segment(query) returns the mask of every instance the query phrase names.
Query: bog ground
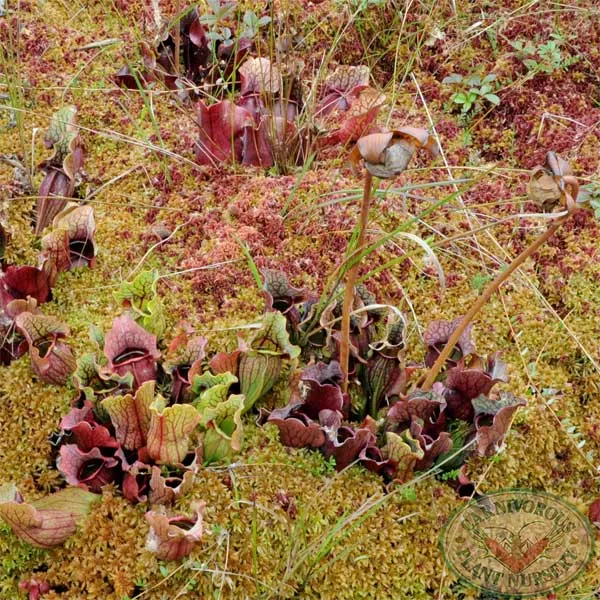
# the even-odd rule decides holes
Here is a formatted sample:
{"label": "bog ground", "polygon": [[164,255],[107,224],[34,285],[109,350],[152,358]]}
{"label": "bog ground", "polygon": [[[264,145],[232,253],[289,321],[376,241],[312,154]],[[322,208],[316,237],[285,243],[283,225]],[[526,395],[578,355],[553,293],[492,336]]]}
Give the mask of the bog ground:
{"label": "bog ground", "polygon": [[[437,540],[451,513],[463,504],[458,483],[468,477],[480,495],[507,488],[536,489],[558,496],[585,514],[600,495],[600,229],[600,10],[594,3],[337,0],[183,4],[174,0],[0,1],[0,235],[3,266],[39,266],[50,279],[51,297],[32,310],[68,327],[67,343],[80,368],[63,386],[36,371],[28,352],[11,362],[1,354],[0,393],[0,485],[13,483],[26,502],[35,502],[75,483],[97,494],[75,532],[54,548],[33,548],[0,519],[0,599],[25,598],[63,599],[204,598],[443,599],[492,598],[460,581],[446,566]],[[423,128],[440,152],[434,158],[417,146],[406,169],[376,183],[365,237],[371,249],[360,262],[360,307],[351,326],[357,330],[402,312],[405,320],[401,367],[410,383],[396,379],[396,400],[425,373],[427,325],[464,316],[486,285],[539,235],[561,211],[529,193],[530,175],[552,150],[569,163],[582,188],[580,209],[504,283],[474,319],[472,337],[478,356],[489,357],[500,349],[509,374],[495,379],[494,395],[517,408],[499,452],[458,452],[469,441],[453,418],[446,438],[459,460],[442,464],[429,445],[401,472],[371,472],[357,453],[340,472],[340,454],[282,444],[283,432],[264,415],[297,399],[311,363],[337,358],[338,328],[343,290],[314,328],[328,340],[301,344],[293,319],[330,287],[332,294],[359,217],[365,169],[348,158],[361,134]],[[171,498],[166,514],[191,516],[204,502],[202,534],[178,560],[162,560],[147,544],[150,506],[150,473],[182,479],[178,451],[202,447],[189,482]],[[422,433],[412,428],[398,456],[391,440],[407,432],[381,430],[391,386],[368,407],[360,380],[374,351],[368,344],[350,353],[355,370],[347,399],[332,374],[319,380],[339,392],[338,416],[355,415],[350,438],[367,415],[383,459],[407,466],[408,449]],[[95,259],[87,267],[88,240],[68,238],[66,254],[60,254],[65,222],[35,234],[38,200],[52,184],[54,194],[93,208]],[[83,418],[91,428],[106,427],[114,444],[68,476],[64,448],[75,445],[63,418],[82,408],[87,398],[96,411]],[[138,390],[147,379],[155,381],[139,443],[125,442],[107,397]],[[57,148],[43,143],[53,115],[71,105],[77,110],[70,151],[77,173],[71,178],[61,162],[41,165]],[[124,315],[157,341],[153,350],[138,342],[109,357],[104,343],[115,319]],[[546,598],[600,598],[600,559],[595,555],[577,579]],[[167,418],[159,396],[176,406],[199,409],[171,440],[152,449],[153,433]],[[235,350],[263,359],[250,384],[224,381]],[[182,368],[184,402],[172,382],[186,342],[204,335],[206,347],[185,349],[198,360],[199,384]],[[278,270],[297,291],[265,295],[260,279]],[[157,281],[138,296],[122,286],[144,273]],[[314,416],[299,419],[313,432],[339,427]],[[14,329],[7,304],[0,295],[0,333]],[[279,358],[274,385],[266,384],[268,356]],[[269,320],[282,297],[288,302],[286,320]],[[0,289],[11,300],[19,297],[4,274]],[[132,449],[144,469],[129,472]],[[160,358],[121,367],[155,351]],[[54,321],[48,339],[61,339]]]}

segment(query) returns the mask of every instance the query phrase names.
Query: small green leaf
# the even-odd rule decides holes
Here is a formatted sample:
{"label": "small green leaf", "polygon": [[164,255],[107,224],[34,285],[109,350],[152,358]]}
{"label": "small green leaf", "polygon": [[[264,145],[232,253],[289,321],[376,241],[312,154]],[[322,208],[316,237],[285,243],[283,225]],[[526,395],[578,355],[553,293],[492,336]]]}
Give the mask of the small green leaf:
{"label": "small green leaf", "polygon": [[463,78],[462,75],[458,74],[452,74],[442,79],[442,84],[451,84],[458,83],[462,82]]}
{"label": "small green leaf", "polygon": [[208,424],[203,441],[203,460],[209,464],[218,460],[230,459],[233,455],[241,450],[243,438],[243,428],[241,418],[244,407],[244,395],[232,395],[224,401],[213,407],[206,408],[201,418]]}
{"label": "small green leaf", "polygon": [[181,463],[188,451],[192,433],[200,421],[200,415],[194,406],[187,404],[177,404],[167,407],[164,399],[158,396],[150,406],[151,417],[147,439],[147,451],[149,456],[159,464],[167,464],[172,465]]}
{"label": "small green leaf", "polygon": [[281,356],[266,354],[259,352],[250,352],[241,354],[239,365],[240,390],[245,397],[245,403],[244,412],[246,412],[263,396],[270,391],[279,378],[283,361]]}
{"label": "small green leaf", "polygon": [[485,94],[484,98],[494,105],[498,105],[500,102],[500,98],[495,94],[490,94],[492,93],[488,94]]}
{"label": "small green leaf", "polygon": [[114,293],[114,297],[132,312],[133,319],[148,331],[160,338],[163,334],[166,326],[163,306],[157,291],[157,284],[159,277],[158,270],[149,270],[139,273],[132,282],[122,282],[118,291]]}
{"label": "small green leaf", "polygon": [[294,359],[300,355],[300,348],[291,343],[287,329],[287,322],[285,316],[279,312],[271,312],[264,314],[263,319],[262,327],[258,329],[249,344],[252,349],[266,354],[281,355],[282,357]]}
{"label": "small green leaf", "polygon": [[524,65],[531,71],[533,71],[540,70],[540,66],[538,62],[536,60],[530,59],[527,59],[523,60]]}
{"label": "small green leaf", "polygon": [[208,408],[213,408],[226,400],[228,395],[230,386],[238,381],[234,375],[228,372],[215,375],[208,372],[200,376],[195,376],[192,386],[193,394],[198,396],[192,403],[201,415],[200,426],[205,428],[209,425],[203,415]]}

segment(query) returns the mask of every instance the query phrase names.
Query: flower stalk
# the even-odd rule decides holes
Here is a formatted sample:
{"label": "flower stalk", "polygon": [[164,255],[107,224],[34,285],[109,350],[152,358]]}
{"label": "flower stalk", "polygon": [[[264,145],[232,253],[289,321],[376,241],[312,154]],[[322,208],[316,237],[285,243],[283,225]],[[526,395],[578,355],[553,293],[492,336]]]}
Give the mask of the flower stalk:
{"label": "flower stalk", "polygon": [[[346,393],[348,388],[349,356],[350,354],[350,323],[353,304],[354,292],[354,287],[358,274],[360,262],[356,262],[347,273],[346,284],[342,311],[341,332],[340,355],[340,363],[344,376],[342,387],[343,392]],[[366,171],[364,183],[363,194],[359,224],[357,247],[358,252],[362,249],[364,245],[372,192],[372,183],[373,177],[369,171]]]}
{"label": "flower stalk", "polygon": [[181,36],[181,0],[176,0],[176,12],[177,18],[176,23],[174,40],[175,46],[174,50],[173,65],[175,74],[179,76],[180,68],[180,58]]}
{"label": "flower stalk", "polygon": [[[437,156],[438,148],[434,139],[430,137],[426,130],[412,127],[405,127],[398,130],[371,134],[361,137],[357,142],[350,156],[351,163],[356,166],[362,161],[366,170],[356,252],[360,253],[364,245],[372,191],[372,176],[390,180],[404,172],[412,158],[419,149],[424,149],[433,157]],[[349,374],[350,336],[351,315],[353,306],[354,289],[359,269],[359,259],[349,270],[347,274],[342,314],[340,350],[340,363],[343,374],[342,391],[347,393]],[[347,259],[352,259],[352,254]]]}
{"label": "flower stalk", "polygon": [[554,178],[556,185],[556,196],[561,205],[566,208],[566,213],[559,217],[551,223],[545,232],[537,238],[513,260],[507,268],[499,273],[488,285],[482,294],[464,316],[456,329],[450,337],[420,386],[420,389],[426,391],[430,389],[463,333],[476,315],[499,288],[525,260],[545,244],[548,240],[570,217],[576,206],[575,202],[578,194],[579,186],[577,179],[568,172],[563,172],[563,167],[559,172],[557,166],[562,161],[553,152],[549,152],[546,165],[548,170]]}

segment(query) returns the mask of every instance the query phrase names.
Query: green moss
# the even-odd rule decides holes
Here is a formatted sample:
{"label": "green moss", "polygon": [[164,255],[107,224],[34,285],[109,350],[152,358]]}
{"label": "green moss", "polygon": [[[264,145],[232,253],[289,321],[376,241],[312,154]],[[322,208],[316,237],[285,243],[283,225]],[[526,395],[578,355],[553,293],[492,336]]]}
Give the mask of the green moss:
{"label": "green moss", "polygon": [[[296,180],[292,177],[267,177],[259,169],[227,168],[202,175],[188,163],[195,134],[188,114],[174,108],[170,94],[155,93],[151,100],[165,146],[177,154],[168,158],[143,146],[154,130],[138,92],[115,92],[110,82],[124,51],[130,54],[146,2],[129,2],[123,19],[106,3],[94,3],[73,16],[64,2],[46,2],[20,15],[24,44],[43,39],[49,43],[38,62],[22,60],[22,81],[35,81],[22,119],[26,141],[34,128],[45,128],[57,106],[76,99],[86,145],[86,174],[82,196],[114,180],[92,198],[97,220],[99,254],[95,268],[60,274],[51,302],[41,308],[70,324],[70,342],[77,356],[94,348],[87,334],[91,323],[106,330],[120,310],[112,294],[156,241],[149,229],[160,222],[171,231],[197,211],[201,220],[211,214],[221,229],[192,222],[144,260],[144,268],[157,268],[162,275],[225,259],[241,259],[227,271],[217,297],[213,284],[224,268],[210,274],[197,286],[193,272],[164,278],[159,284],[168,317],[166,343],[181,317],[209,336],[211,351],[233,348],[237,331],[228,329],[256,319],[264,305],[232,234],[246,233],[255,261],[292,270],[294,283],[318,291],[341,257],[358,212],[357,201],[320,208],[319,204],[361,188],[360,178],[348,170],[343,150],[334,148],[304,178],[276,237],[261,233],[261,218],[279,215]],[[194,499],[207,501],[205,538],[187,562],[163,565],[144,549],[146,506],[132,506],[110,487],[78,532],[61,548],[48,552],[31,549],[0,526],[0,597],[18,598],[18,580],[40,570],[55,590],[47,598],[119,599],[139,593],[144,582],[148,600],[172,597],[190,585],[195,589],[180,597],[212,597],[222,588],[222,598],[433,598],[471,598],[475,596],[445,573],[436,538],[447,517],[461,503],[446,484],[429,479],[415,486],[414,496],[391,495],[363,521],[351,519],[366,503],[382,499],[382,481],[358,466],[338,475],[319,452],[282,448],[274,428],[258,428],[247,417],[245,446],[233,465],[201,470],[193,489],[177,502],[176,509],[185,513]],[[598,247],[598,232],[591,230],[564,235],[558,258],[556,249],[541,251],[539,261],[552,264],[542,273],[530,260],[476,318],[474,333],[481,354],[504,348],[512,379],[506,389],[527,397],[528,407],[517,415],[504,453],[496,460],[471,459],[468,470],[484,491],[514,486],[542,488],[571,501],[583,511],[597,495],[593,467],[600,463],[598,374],[574,338],[597,359],[598,264],[596,258],[577,263],[583,250]],[[64,484],[55,468],[47,439],[69,407],[73,390],[43,385],[33,379],[27,356],[0,371],[0,482],[14,481],[25,496],[36,498]],[[493,273],[515,248],[512,223],[492,229],[495,241],[478,235],[481,252],[462,242],[437,253],[451,282],[444,292],[417,252],[414,267],[394,266],[368,282],[380,300],[398,305],[411,316],[408,359],[423,360],[420,332],[430,320],[463,315],[480,292],[470,285],[474,275]],[[374,72],[381,83],[395,58],[402,67],[413,57],[415,45],[435,24],[450,40],[475,13],[448,20],[441,3],[405,23],[408,43],[396,45],[395,26],[386,21],[375,46]],[[414,68],[435,122],[455,120],[442,112],[443,97],[436,97],[437,78],[422,65],[442,61],[444,69],[467,73],[489,46],[485,40],[480,47],[461,43],[461,54],[440,58],[439,50],[423,47]],[[314,65],[348,15],[340,10],[331,21],[328,3],[301,11],[297,2],[288,5],[298,31],[307,34],[302,51]],[[12,197],[7,204],[11,240],[6,253],[8,262],[36,264],[39,244],[30,227],[36,200]],[[371,231],[389,231],[451,191],[451,187],[427,189],[419,200],[390,194],[373,202]],[[415,235],[454,235],[468,228],[462,208],[455,202],[410,227]],[[467,159],[478,165],[481,151],[498,152],[511,165],[514,147],[522,143],[508,128],[499,135],[480,126]],[[390,115],[390,126],[427,125],[425,113],[415,106],[414,91],[401,87]],[[335,54],[341,62],[364,52],[364,42],[386,13],[381,7],[372,21],[363,20],[363,39],[353,28]],[[502,198],[480,198],[477,186],[463,198],[490,220],[502,217]],[[365,271],[415,248],[399,237],[365,261]],[[572,591],[579,595],[597,583],[600,560],[596,557]],[[290,392],[284,377],[262,403],[269,408],[286,403]],[[75,48],[118,36],[125,44],[95,55]],[[431,181],[436,169],[408,170],[394,186]],[[19,132],[13,128],[0,137],[0,153],[22,148]],[[443,139],[447,156],[465,156],[459,135]],[[34,165],[48,155],[39,132],[33,144]],[[593,156],[597,149],[592,135],[582,140],[581,157]],[[541,291],[565,320],[570,332],[552,315],[536,290]],[[575,448],[581,438],[587,442],[581,452],[591,452],[591,467]],[[164,16],[173,15],[174,2],[160,3]],[[176,184],[160,187],[167,169]],[[292,500],[296,510],[285,510],[281,497]],[[10,182],[11,171],[1,165],[0,176]],[[559,258],[574,270],[565,278]],[[330,541],[334,528],[346,519],[345,527]],[[508,68],[500,56],[495,72]]]}
{"label": "green moss", "polygon": [[3,598],[18,598],[23,593],[18,590],[19,580],[32,571],[46,566],[49,555],[48,551],[36,548],[27,543],[22,541],[12,534],[10,528],[3,523],[0,523],[0,572],[2,576],[0,580],[0,593]]}

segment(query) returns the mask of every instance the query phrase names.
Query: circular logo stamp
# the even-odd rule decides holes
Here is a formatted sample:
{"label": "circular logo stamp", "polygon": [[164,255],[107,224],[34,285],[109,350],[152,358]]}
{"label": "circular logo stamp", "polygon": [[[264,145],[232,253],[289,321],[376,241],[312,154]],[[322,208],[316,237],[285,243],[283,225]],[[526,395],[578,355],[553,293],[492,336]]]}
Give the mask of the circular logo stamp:
{"label": "circular logo stamp", "polygon": [[522,597],[547,593],[567,584],[582,572],[592,555],[594,537],[587,519],[569,504],[558,498],[542,492],[517,489],[495,492],[486,496],[484,501],[473,501],[453,514],[442,532],[440,544],[447,563],[458,576],[481,590],[505,596]]}

